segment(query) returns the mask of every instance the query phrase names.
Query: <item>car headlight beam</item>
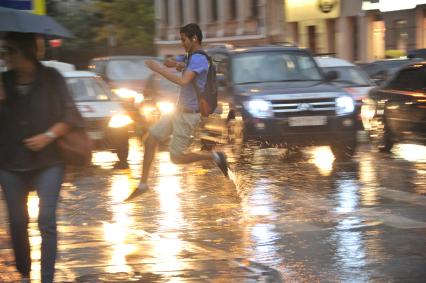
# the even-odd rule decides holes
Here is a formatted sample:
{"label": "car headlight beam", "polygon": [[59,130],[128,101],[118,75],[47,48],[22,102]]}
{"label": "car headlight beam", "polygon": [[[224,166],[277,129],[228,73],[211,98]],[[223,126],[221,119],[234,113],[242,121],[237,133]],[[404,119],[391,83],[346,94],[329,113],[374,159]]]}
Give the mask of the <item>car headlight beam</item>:
{"label": "car headlight beam", "polygon": [[132,123],[133,123],[133,121],[128,115],[122,114],[116,114],[110,119],[109,124],[108,126],[112,128],[119,128],[124,127]]}
{"label": "car headlight beam", "polygon": [[165,114],[170,113],[174,111],[175,107],[174,103],[170,102],[163,101],[161,102],[157,102],[156,105],[158,109],[159,109],[162,114]]}
{"label": "car headlight beam", "polygon": [[118,89],[113,89],[113,92],[118,96],[121,98],[126,99],[132,99],[136,102],[134,103],[141,103],[144,99],[144,98],[143,94],[131,89],[125,88],[120,88]]}
{"label": "car headlight beam", "polygon": [[352,98],[348,96],[344,96],[336,98],[336,111],[338,115],[349,114],[355,111],[355,106],[354,102]]}
{"label": "car headlight beam", "polygon": [[255,99],[257,100],[251,100],[245,103],[244,105],[248,112],[252,115],[257,118],[263,118],[272,117],[273,115],[272,109],[272,105],[267,101],[259,99]]}

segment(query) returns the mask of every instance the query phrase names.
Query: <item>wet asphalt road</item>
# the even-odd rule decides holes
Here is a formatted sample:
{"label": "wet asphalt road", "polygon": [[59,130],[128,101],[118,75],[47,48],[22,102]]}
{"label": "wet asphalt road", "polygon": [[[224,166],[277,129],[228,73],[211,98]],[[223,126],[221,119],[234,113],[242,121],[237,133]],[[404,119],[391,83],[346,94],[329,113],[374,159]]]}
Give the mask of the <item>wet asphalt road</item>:
{"label": "wet asphalt road", "polygon": [[[132,140],[129,170],[112,170],[115,155],[107,152],[97,152],[94,157],[94,166],[86,170],[69,172],[62,189],[58,215],[60,239],[56,282],[339,282],[424,282],[426,276],[426,147],[406,145],[398,146],[391,155],[377,153],[367,144],[361,144],[353,161],[342,163],[333,162],[332,155],[327,147],[312,148],[289,154],[284,150],[223,148],[229,156],[232,180],[226,180],[214,165],[206,163],[179,166],[171,163],[167,152],[159,152],[150,181],[151,190],[134,203],[126,204],[122,201],[137,183],[140,175],[141,147],[137,140]],[[16,279],[7,232],[6,215],[3,198],[0,193],[0,283]],[[30,227],[33,263],[33,283],[39,278],[40,238],[36,228],[37,198],[32,194],[29,200],[29,209],[32,220]]]}

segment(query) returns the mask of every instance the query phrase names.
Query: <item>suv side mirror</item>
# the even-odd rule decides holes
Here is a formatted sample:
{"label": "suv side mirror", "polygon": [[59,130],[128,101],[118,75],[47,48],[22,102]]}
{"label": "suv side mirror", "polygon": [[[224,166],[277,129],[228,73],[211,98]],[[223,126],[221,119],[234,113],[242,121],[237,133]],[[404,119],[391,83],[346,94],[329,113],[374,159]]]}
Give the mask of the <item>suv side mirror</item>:
{"label": "suv side mirror", "polygon": [[376,74],[372,76],[372,80],[378,85],[382,85],[388,78],[388,72],[385,70],[381,70]]}
{"label": "suv side mirror", "polygon": [[338,72],[334,71],[327,71],[329,72],[325,73],[325,80],[328,82],[332,81],[338,78],[339,77]]}

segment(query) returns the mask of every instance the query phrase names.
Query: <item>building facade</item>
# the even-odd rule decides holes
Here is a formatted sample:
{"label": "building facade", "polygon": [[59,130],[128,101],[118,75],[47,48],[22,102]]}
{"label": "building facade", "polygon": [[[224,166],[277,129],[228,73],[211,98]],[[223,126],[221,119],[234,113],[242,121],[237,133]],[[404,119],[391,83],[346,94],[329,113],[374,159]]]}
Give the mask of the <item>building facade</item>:
{"label": "building facade", "polygon": [[301,46],[310,48],[314,54],[333,54],[338,57],[353,61],[367,62],[388,57],[405,56],[410,49],[426,48],[426,0],[285,0],[285,18],[286,40],[297,43]]}
{"label": "building facade", "polygon": [[426,48],[426,0],[395,1],[385,0],[363,0],[362,11],[363,19],[361,27],[362,32],[361,43],[363,47],[362,52],[362,56],[367,61],[388,57],[394,54],[404,55],[409,51],[415,49]]}
{"label": "building facade", "polygon": [[179,33],[179,28],[187,23],[195,22],[199,24],[203,32],[203,45],[218,43],[234,44],[236,46],[245,46],[253,44],[261,44],[279,42],[284,42],[283,0],[155,0],[156,24],[156,34],[155,41],[159,55],[174,54],[178,54],[182,52]]}

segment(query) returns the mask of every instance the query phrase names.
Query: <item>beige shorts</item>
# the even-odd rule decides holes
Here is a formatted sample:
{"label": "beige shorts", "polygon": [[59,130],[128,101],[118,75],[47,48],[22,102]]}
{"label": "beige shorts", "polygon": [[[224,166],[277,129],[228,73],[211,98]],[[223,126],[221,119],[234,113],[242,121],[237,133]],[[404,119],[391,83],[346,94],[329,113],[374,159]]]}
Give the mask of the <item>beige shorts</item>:
{"label": "beige shorts", "polygon": [[186,152],[193,140],[194,133],[201,120],[201,117],[199,113],[188,113],[176,112],[168,115],[163,115],[160,119],[154,126],[149,129],[150,134],[154,136],[158,140],[162,142],[167,140],[171,135],[172,137],[169,146],[169,150],[171,155],[180,155]]}

